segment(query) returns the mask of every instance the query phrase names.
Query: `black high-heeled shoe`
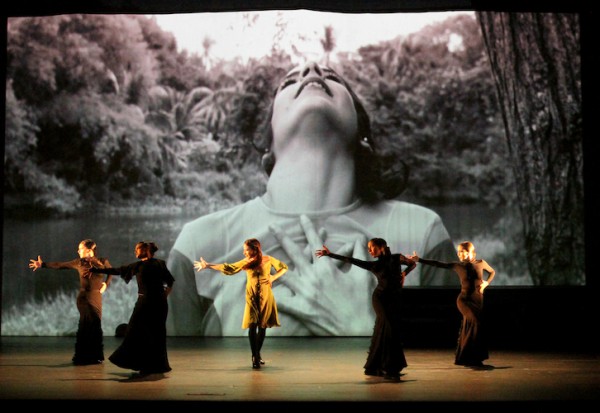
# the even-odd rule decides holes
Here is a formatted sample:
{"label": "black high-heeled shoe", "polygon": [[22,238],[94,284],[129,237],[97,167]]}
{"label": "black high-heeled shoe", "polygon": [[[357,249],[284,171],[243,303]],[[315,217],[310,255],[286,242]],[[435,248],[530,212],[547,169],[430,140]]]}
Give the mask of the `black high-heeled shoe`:
{"label": "black high-heeled shoe", "polygon": [[253,356],[252,357],[252,368],[255,369],[260,369],[261,367],[260,358]]}
{"label": "black high-heeled shoe", "polygon": [[265,364],[265,362],[262,358],[260,354],[259,353],[258,357],[260,364],[263,365]]}

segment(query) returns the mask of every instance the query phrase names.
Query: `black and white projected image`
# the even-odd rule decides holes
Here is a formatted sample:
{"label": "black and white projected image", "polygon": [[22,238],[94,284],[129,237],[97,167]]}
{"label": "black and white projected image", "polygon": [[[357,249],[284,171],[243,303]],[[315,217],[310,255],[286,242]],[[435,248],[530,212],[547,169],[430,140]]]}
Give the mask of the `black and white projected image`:
{"label": "black and white projected image", "polygon": [[[584,269],[583,176],[580,59],[577,15],[554,13],[539,15],[539,25],[530,25],[531,13],[513,14],[467,11],[345,13],[299,10],[156,14],[64,14],[7,18],[7,37],[2,294],[2,335],[76,335],[78,315],[76,300],[81,285],[77,272],[28,268],[29,260],[68,261],[77,258],[76,246],[86,238],[98,244],[97,255],[118,266],[129,262],[136,242],[153,239],[176,281],[169,299],[168,334],[174,336],[242,336],[246,276],[194,271],[195,260],[221,263],[240,261],[245,239],[260,239],[263,252],[290,265],[287,273],[272,284],[281,322],[269,336],[371,336],[375,316],[370,298],[377,280],[365,269],[315,257],[315,251],[325,245],[334,253],[368,260],[367,242],[375,236],[386,240],[392,252],[444,261],[455,261],[457,244],[470,240],[497,272],[490,289],[509,287],[583,286],[586,282]],[[119,325],[126,323],[135,303],[135,287],[115,277],[102,296],[102,330],[112,336]],[[455,274],[440,268],[419,265],[405,278],[404,289],[461,288]],[[520,39],[544,39],[548,44],[520,43],[518,60],[500,46],[504,37],[521,33]],[[535,28],[564,37],[524,35]]]}

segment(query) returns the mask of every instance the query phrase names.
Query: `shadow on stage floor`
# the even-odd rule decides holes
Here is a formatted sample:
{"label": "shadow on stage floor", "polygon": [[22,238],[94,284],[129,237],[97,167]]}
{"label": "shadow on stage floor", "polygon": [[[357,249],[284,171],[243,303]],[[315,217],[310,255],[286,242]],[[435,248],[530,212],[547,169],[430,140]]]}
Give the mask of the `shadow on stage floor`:
{"label": "shadow on stage floor", "polygon": [[[375,402],[401,404],[410,411],[420,411],[445,406],[483,412],[506,410],[515,407],[522,411],[540,412],[572,409],[576,405],[594,406],[600,398],[600,357],[596,354],[577,354],[562,352],[532,352],[490,349],[490,358],[483,368],[469,368],[453,365],[453,349],[405,348],[408,365],[398,382],[364,376],[362,368],[369,342],[369,337],[335,338],[295,338],[267,337],[262,354],[266,364],[259,370],[252,370],[248,341],[245,337],[227,338],[168,338],[168,350],[172,371],[166,374],[137,377],[130,371],[118,368],[107,361],[100,365],[74,366],[70,363],[74,344],[73,337],[5,337],[1,339],[0,366],[0,399],[57,403],[95,400],[101,404],[116,403],[121,407],[133,402],[172,403],[194,402],[207,404],[248,403],[261,402],[264,407],[297,402],[335,404]],[[105,352],[107,356],[118,346],[120,338],[105,337]]]}

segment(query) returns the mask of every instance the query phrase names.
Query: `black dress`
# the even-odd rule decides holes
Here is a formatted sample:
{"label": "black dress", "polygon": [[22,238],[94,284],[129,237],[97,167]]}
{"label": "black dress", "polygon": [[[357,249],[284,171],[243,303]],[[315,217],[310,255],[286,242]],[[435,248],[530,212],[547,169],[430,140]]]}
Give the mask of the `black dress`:
{"label": "black dress", "polygon": [[86,257],[64,262],[43,262],[41,267],[52,269],[72,269],[77,271],[79,275],[80,287],[76,302],[79,313],[79,320],[76,336],[75,351],[72,360],[75,365],[97,364],[104,360],[103,345],[103,333],[101,324],[102,314],[102,295],[100,291],[103,282],[109,284],[113,275],[108,275],[105,280],[104,273],[93,273],[89,270],[94,267],[100,269],[111,265],[107,258]]}
{"label": "black dress", "polygon": [[121,344],[108,359],[118,367],[139,371],[144,374],[157,373],[163,373],[171,371],[167,355],[166,336],[166,320],[168,312],[168,305],[164,286],[172,287],[174,279],[163,260],[151,258],[120,267],[105,269],[109,274],[120,274],[122,279],[127,283],[135,276],[137,281],[138,289],[138,298],[128,324],[127,332]]}
{"label": "black dress", "polygon": [[487,343],[482,321],[483,311],[483,293],[479,290],[483,280],[483,271],[494,272],[485,260],[475,260],[471,262],[444,262],[419,258],[420,263],[454,270],[460,279],[461,289],[456,301],[457,307],[463,317],[460,325],[455,356],[455,365],[478,366],[489,357]]}
{"label": "black dress", "polygon": [[329,253],[329,257],[341,260],[363,268],[371,272],[376,276],[378,283],[372,294],[372,303],[376,316],[374,327],[367,359],[364,368],[367,375],[396,377],[407,365],[403,349],[401,307],[401,295],[403,283],[402,270],[402,265],[406,266],[404,270],[406,274],[415,268],[417,264],[400,254],[380,255],[376,261],[365,261],[332,253]]}

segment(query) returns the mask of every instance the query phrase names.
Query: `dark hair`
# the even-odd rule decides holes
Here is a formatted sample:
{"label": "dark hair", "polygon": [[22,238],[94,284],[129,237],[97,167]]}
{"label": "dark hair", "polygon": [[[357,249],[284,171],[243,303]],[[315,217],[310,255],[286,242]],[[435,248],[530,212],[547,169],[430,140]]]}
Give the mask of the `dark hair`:
{"label": "dark hair", "polygon": [[[355,153],[355,178],[358,197],[369,204],[382,199],[392,199],[401,194],[406,187],[409,175],[408,166],[401,161],[384,171],[383,158],[377,151],[377,146],[372,136],[370,118],[362,102],[345,79],[338,75],[340,80],[348,91],[352,99],[357,116],[357,149]],[[262,145],[258,146],[253,142],[254,148],[263,154],[261,164],[269,176],[276,162],[274,154],[271,149],[273,138],[273,133],[271,122],[273,114],[275,97],[277,93],[277,88],[273,94],[273,96],[268,115],[263,126]]]}
{"label": "dark hair", "polygon": [[158,250],[158,246],[153,242],[139,241],[141,242],[136,243],[135,249],[139,249],[138,248],[142,251],[142,253],[139,258],[151,258],[155,255],[153,254]]}
{"label": "dark hair", "polygon": [[96,242],[91,239],[85,239],[81,241],[80,241],[79,245],[83,244],[84,247],[95,252],[96,248],[97,247]]}
{"label": "dark hair", "polygon": [[384,249],[385,256],[386,255],[390,255],[391,253],[390,249],[387,244],[386,240],[382,238],[373,238],[369,240],[369,244],[370,243],[376,246]]}
{"label": "dark hair", "polygon": [[244,269],[251,269],[259,267],[262,262],[262,252],[261,245],[259,240],[254,238],[249,239],[245,240],[244,245],[248,247],[254,253],[253,258],[249,263],[244,266]]}

